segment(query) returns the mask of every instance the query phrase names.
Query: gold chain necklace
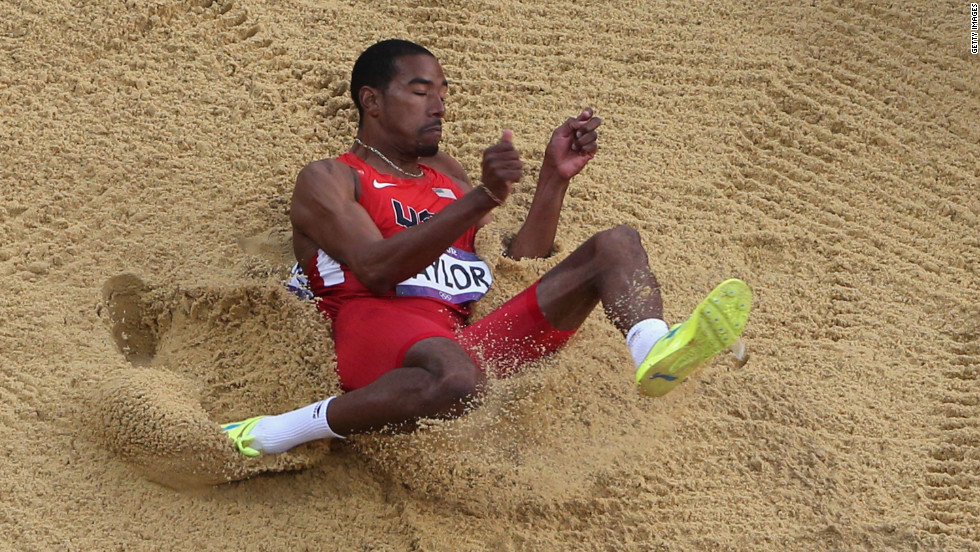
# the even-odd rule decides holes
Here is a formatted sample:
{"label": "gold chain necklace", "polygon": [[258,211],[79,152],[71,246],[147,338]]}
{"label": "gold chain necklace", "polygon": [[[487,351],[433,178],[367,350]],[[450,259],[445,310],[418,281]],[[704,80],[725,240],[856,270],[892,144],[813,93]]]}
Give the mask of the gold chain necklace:
{"label": "gold chain necklace", "polygon": [[403,174],[413,178],[419,178],[425,175],[421,169],[417,174],[405,171],[390,160],[379,151],[363,142],[356,136],[353,140],[358,144],[364,147],[379,157],[394,169]]}

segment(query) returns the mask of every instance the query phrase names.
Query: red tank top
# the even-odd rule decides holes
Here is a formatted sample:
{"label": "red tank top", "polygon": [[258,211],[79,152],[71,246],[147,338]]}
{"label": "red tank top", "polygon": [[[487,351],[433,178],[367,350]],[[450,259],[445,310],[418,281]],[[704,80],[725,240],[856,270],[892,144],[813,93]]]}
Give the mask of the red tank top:
{"label": "red tank top", "polygon": [[[355,169],[360,181],[360,196],[357,201],[367,212],[385,238],[425,221],[464,194],[463,190],[449,177],[428,166],[420,165],[424,177],[416,179],[406,179],[379,172],[349,151],[336,159]],[[395,289],[382,296],[389,297],[422,297],[438,302],[465,316],[469,314],[469,303],[485,294],[492,280],[489,268],[475,253],[474,245],[476,226],[467,230],[445,253],[423,272],[397,285]],[[343,303],[356,297],[377,297],[360,282],[349,268],[328,256],[324,251],[318,250],[317,254],[304,269],[308,275],[310,289],[318,299],[318,308],[333,319]]]}

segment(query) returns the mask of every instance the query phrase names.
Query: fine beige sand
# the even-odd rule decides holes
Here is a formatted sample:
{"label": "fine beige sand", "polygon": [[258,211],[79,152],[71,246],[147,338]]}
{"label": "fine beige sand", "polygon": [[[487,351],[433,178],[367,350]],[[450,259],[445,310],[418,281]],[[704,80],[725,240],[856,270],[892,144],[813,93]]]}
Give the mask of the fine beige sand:
{"label": "fine beige sand", "polygon": [[[980,77],[980,58],[970,54],[968,2],[926,2],[693,2],[222,0],[2,0],[0,15],[0,550],[339,550],[396,551],[980,550]],[[624,340],[598,311],[565,351],[510,380],[494,382],[482,405],[461,421],[427,423],[416,435],[364,435],[343,444],[317,442],[276,458],[241,460],[218,430],[218,422],[292,409],[337,392],[328,323],[282,288],[289,261],[288,203],[296,171],[312,160],[340,154],[350,146],[357,116],[347,95],[350,66],[362,48],[389,36],[417,40],[437,53],[452,84],[444,145],[476,178],[482,151],[510,127],[528,166],[526,177],[477,244],[498,280],[476,316],[514,295],[595,232],[624,222],[639,229],[663,289],[668,320],[677,323],[717,282],[736,276],[751,284],[757,300],[745,334],[747,362],[722,354],[675,392],[656,400],[636,393]],[[553,259],[516,263],[500,257],[501,244],[522,222],[550,131],[588,104],[604,119],[599,155],[571,186]]]}

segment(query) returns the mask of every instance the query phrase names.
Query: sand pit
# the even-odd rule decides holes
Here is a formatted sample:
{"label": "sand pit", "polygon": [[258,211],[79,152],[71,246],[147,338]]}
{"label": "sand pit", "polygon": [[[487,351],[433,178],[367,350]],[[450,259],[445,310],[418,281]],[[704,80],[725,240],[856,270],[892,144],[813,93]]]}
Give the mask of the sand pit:
{"label": "sand pit", "polygon": [[[764,5],[739,3],[407,2],[142,0],[70,3],[6,0],[0,4],[0,417],[4,443],[0,473],[0,550],[932,550],[980,550],[980,205],[980,82],[969,42],[969,3],[917,1],[887,8],[859,1]],[[510,127],[529,169],[516,194],[478,241],[497,282],[476,316],[511,297],[594,232],[625,222],[639,229],[661,283],[669,322],[681,319],[716,282],[735,276],[751,284],[757,302],[744,337],[749,361],[723,355],[676,391],[655,401],[636,394],[622,337],[598,312],[563,352],[514,379],[494,383],[484,403],[462,420],[429,424],[414,435],[369,435],[342,445],[314,444],[276,458],[246,461],[227,448],[217,423],[306,404],[337,391],[328,324],[281,287],[289,265],[288,200],[296,172],[311,160],[343,153],[351,144],[357,115],[346,94],[350,67],[362,48],[389,36],[414,39],[437,53],[452,84],[443,146],[476,175],[482,150]],[[549,260],[517,263],[500,257],[501,242],[521,225],[550,130],[588,104],[604,119],[599,156],[573,184],[562,219],[559,252]]]}

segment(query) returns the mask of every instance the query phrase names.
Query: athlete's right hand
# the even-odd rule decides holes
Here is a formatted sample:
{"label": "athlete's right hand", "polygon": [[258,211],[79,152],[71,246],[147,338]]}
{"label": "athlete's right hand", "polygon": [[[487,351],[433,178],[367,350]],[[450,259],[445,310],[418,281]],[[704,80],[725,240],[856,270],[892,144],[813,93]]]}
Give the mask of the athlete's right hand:
{"label": "athlete's right hand", "polygon": [[482,184],[499,199],[505,200],[510,193],[512,185],[521,179],[523,172],[523,165],[519,153],[513,146],[513,130],[507,129],[502,132],[501,140],[496,144],[484,150],[482,165]]}

